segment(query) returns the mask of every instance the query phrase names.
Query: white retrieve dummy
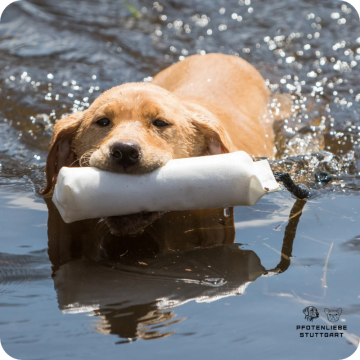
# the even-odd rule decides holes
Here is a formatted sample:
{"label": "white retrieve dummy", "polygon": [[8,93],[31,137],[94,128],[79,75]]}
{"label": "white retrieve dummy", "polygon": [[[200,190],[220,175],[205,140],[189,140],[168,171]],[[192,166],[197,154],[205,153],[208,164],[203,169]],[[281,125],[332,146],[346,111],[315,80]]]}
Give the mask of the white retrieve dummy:
{"label": "white retrieve dummy", "polygon": [[80,220],[113,216],[127,215],[141,212],[166,211],[176,211],[238,206],[253,206],[266,193],[279,190],[279,186],[274,177],[267,160],[253,162],[252,158],[245,152],[240,151],[227,154],[171,160],[164,166],[150,173],[137,175],[119,174],[99,170],[91,167],[75,168],[63,167],[59,173],[53,196],[53,200],[65,222],[69,223]]}

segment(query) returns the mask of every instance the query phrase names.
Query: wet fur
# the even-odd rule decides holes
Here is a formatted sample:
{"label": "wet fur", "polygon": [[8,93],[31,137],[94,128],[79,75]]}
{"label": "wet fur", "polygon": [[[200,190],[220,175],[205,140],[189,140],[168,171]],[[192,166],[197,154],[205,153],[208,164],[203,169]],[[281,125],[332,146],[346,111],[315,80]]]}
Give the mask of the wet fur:
{"label": "wet fur", "polygon": [[[103,170],[121,173],[139,174],[152,171],[164,165],[172,159],[209,155],[244,150],[251,155],[273,157],[274,138],[272,127],[273,121],[267,107],[271,95],[258,71],[244,60],[237,57],[219,54],[209,54],[204,56],[194,55],[181,62],[173,65],[156,75],[151,83],[130,83],[115,87],[101,94],[87,110],[73,114],[58,121],[55,126],[46,168],[47,184],[42,193],[47,194],[54,187],[58,173],[62,166],[92,166]],[[136,214],[131,216],[110,218],[106,221],[113,233],[121,235],[141,232],[145,227],[157,219],[158,214]],[[112,160],[109,149],[114,142],[133,141],[140,145],[141,151],[138,163],[128,168],[121,167]],[[158,119],[166,121],[171,125],[164,128],[157,128],[151,123]],[[95,123],[101,118],[108,118],[111,122],[111,126],[101,127]]]}

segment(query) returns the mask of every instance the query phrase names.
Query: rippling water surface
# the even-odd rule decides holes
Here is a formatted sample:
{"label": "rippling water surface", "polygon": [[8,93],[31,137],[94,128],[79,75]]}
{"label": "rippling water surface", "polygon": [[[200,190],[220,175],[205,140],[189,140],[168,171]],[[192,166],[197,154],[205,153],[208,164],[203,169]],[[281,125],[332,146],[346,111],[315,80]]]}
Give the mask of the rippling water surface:
{"label": "rippling water surface", "polygon": [[[341,359],[353,354],[360,335],[360,288],[359,283],[360,221],[360,22],[354,9],[346,3],[334,0],[266,0],[215,1],[171,0],[162,2],[109,0],[73,1],[18,1],[7,8],[1,19],[0,34],[0,336],[3,347],[13,357],[23,359],[159,358],[163,359],[204,358]],[[265,197],[254,208],[236,208],[226,217],[221,210],[168,214],[142,237],[118,240],[90,221],[69,225],[63,223],[53,205],[36,194],[45,181],[43,172],[53,125],[64,114],[86,108],[104,90],[124,82],[149,81],[159,71],[191,54],[218,52],[244,57],[258,69],[273,92],[291,94],[293,115],[275,124],[277,153],[272,165],[275,170],[288,171],[299,181],[311,187],[314,196],[306,202],[297,201],[284,191]],[[348,326],[338,338],[301,338],[297,325],[333,325],[326,319],[325,308],[343,310],[337,325]],[[316,306],[321,316],[309,324],[304,318],[303,308]],[[330,183],[317,182],[315,176],[319,171],[332,175]],[[106,258],[97,243],[100,238],[107,240]],[[277,112],[277,101],[269,106]]]}

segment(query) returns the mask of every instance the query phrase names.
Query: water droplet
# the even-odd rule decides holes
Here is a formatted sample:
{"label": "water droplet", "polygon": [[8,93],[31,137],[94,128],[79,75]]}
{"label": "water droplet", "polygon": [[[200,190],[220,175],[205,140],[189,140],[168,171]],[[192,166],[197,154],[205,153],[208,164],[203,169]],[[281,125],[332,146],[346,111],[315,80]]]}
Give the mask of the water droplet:
{"label": "water droplet", "polygon": [[229,218],[231,214],[230,212],[230,208],[224,208],[224,216],[225,218]]}

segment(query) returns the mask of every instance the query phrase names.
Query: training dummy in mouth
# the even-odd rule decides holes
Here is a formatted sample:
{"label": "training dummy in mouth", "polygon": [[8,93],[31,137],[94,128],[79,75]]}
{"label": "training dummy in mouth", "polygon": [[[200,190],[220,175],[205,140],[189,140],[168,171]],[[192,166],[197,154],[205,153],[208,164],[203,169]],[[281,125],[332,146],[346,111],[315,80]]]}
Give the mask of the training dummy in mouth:
{"label": "training dummy in mouth", "polygon": [[176,211],[238,206],[253,206],[264,194],[276,191],[280,189],[267,160],[253,162],[252,158],[244,152],[240,151],[227,154],[171,160],[164,166],[152,172],[138,175],[118,174],[99,170],[91,167],[77,168],[71,168],[63,167],[59,173],[53,196],[53,200],[65,222],[69,223],[80,220],[113,216],[127,215],[141,212],[166,211]]}

